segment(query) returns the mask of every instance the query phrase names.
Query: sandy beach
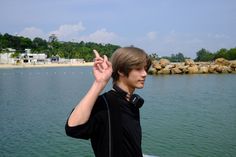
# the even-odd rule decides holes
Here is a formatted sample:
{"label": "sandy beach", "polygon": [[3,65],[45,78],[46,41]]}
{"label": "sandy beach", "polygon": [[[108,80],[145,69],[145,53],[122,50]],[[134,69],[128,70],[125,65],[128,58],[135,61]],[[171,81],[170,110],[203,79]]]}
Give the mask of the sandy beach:
{"label": "sandy beach", "polygon": [[86,62],[84,63],[55,63],[39,64],[0,64],[0,68],[40,68],[55,67],[69,67],[84,66],[93,66],[93,62]]}

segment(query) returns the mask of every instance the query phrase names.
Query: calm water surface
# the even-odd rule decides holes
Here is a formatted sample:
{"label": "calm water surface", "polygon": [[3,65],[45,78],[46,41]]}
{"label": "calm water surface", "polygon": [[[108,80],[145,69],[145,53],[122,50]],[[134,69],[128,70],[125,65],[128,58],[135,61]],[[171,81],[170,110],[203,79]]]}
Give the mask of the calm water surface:
{"label": "calm water surface", "polygon": [[[143,153],[163,157],[231,157],[236,156],[236,74],[217,75],[194,75],[148,76],[144,89],[136,91],[145,98],[145,103],[141,110],[141,119],[143,134]],[[25,69],[0,69],[0,156],[3,157],[60,157],[88,157],[93,156],[89,141],[73,139],[65,135],[64,126],[66,120],[72,108],[84,95],[89,88],[93,80],[93,76],[91,71],[91,67],[68,67],[66,68],[47,68]],[[105,90],[110,90],[110,83]]]}

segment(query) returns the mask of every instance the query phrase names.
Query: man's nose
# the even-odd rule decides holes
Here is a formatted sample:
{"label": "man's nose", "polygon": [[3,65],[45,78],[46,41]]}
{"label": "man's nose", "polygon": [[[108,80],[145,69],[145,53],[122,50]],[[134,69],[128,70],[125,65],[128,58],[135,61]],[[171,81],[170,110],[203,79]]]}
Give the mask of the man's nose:
{"label": "man's nose", "polygon": [[142,72],[142,76],[147,76],[147,71],[143,68]]}

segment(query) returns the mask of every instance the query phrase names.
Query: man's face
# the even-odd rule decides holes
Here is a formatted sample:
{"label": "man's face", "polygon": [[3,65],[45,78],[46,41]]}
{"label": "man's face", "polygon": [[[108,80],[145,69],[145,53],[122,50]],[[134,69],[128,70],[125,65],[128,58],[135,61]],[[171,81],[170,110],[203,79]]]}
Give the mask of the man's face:
{"label": "man's face", "polygon": [[140,67],[138,68],[132,69],[129,73],[128,77],[126,79],[126,84],[130,87],[136,89],[134,88],[138,88],[139,89],[144,87],[144,85],[145,79],[147,75],[146,68],[144,67]]}

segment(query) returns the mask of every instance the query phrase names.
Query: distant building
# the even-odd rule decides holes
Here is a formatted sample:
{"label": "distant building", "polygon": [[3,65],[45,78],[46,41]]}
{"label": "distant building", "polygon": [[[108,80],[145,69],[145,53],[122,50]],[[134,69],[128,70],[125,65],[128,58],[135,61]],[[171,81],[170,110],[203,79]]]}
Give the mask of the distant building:
{"label": "distant building", "polygon": [[29,63],[36,64],[43,63],[47,62],[47,55],[45,54],[33,54],[29,53],[29,50],[28,53],[21,54],[20,58],[23,62],[24,63]]}
{"label": "distant building", "polygon": [[60,58],[60,56],[58,55],[50,57],[52,58],[47,58],[47,55],[43,53],[37,54],[33,54],[31,53],[31,49],[25,49],[24,53],[18,55],[20,56],[13,58],[12,57],[14,53],[15,55],[16,50],[11,48],[8,48],[3,50],[4,53],[0,53],[0,64],[43,64],[48,63],[69,64],[76,64],[85,63],[84,59],[70,59]]}
{"label": "distant building", "polygon": [[70,59],[70,63],[72,64],[85,63],[84,59]]}
{"label": "distant building", "polygon": [[14,64],[14,60],[11,56],[15,53],[11,52],[9,53],[0,53],[0,64]]}
{"label": "distant building", "polygon": [[58,63],[60,60],[60,58],[57,54],[56,56],[52,56],[51,58],[51,62],[54,63]]}
{"label": "distant building", "polygon": [[31,52],[31,49],[25,49],[25,53],[28,54],[32,53]]}
{"label": "distant building", "polygon": [[7,49],[3,49],[2,52],[7,53],[15,53],[16,51],[16,49],[10,48],[5,48]]}

